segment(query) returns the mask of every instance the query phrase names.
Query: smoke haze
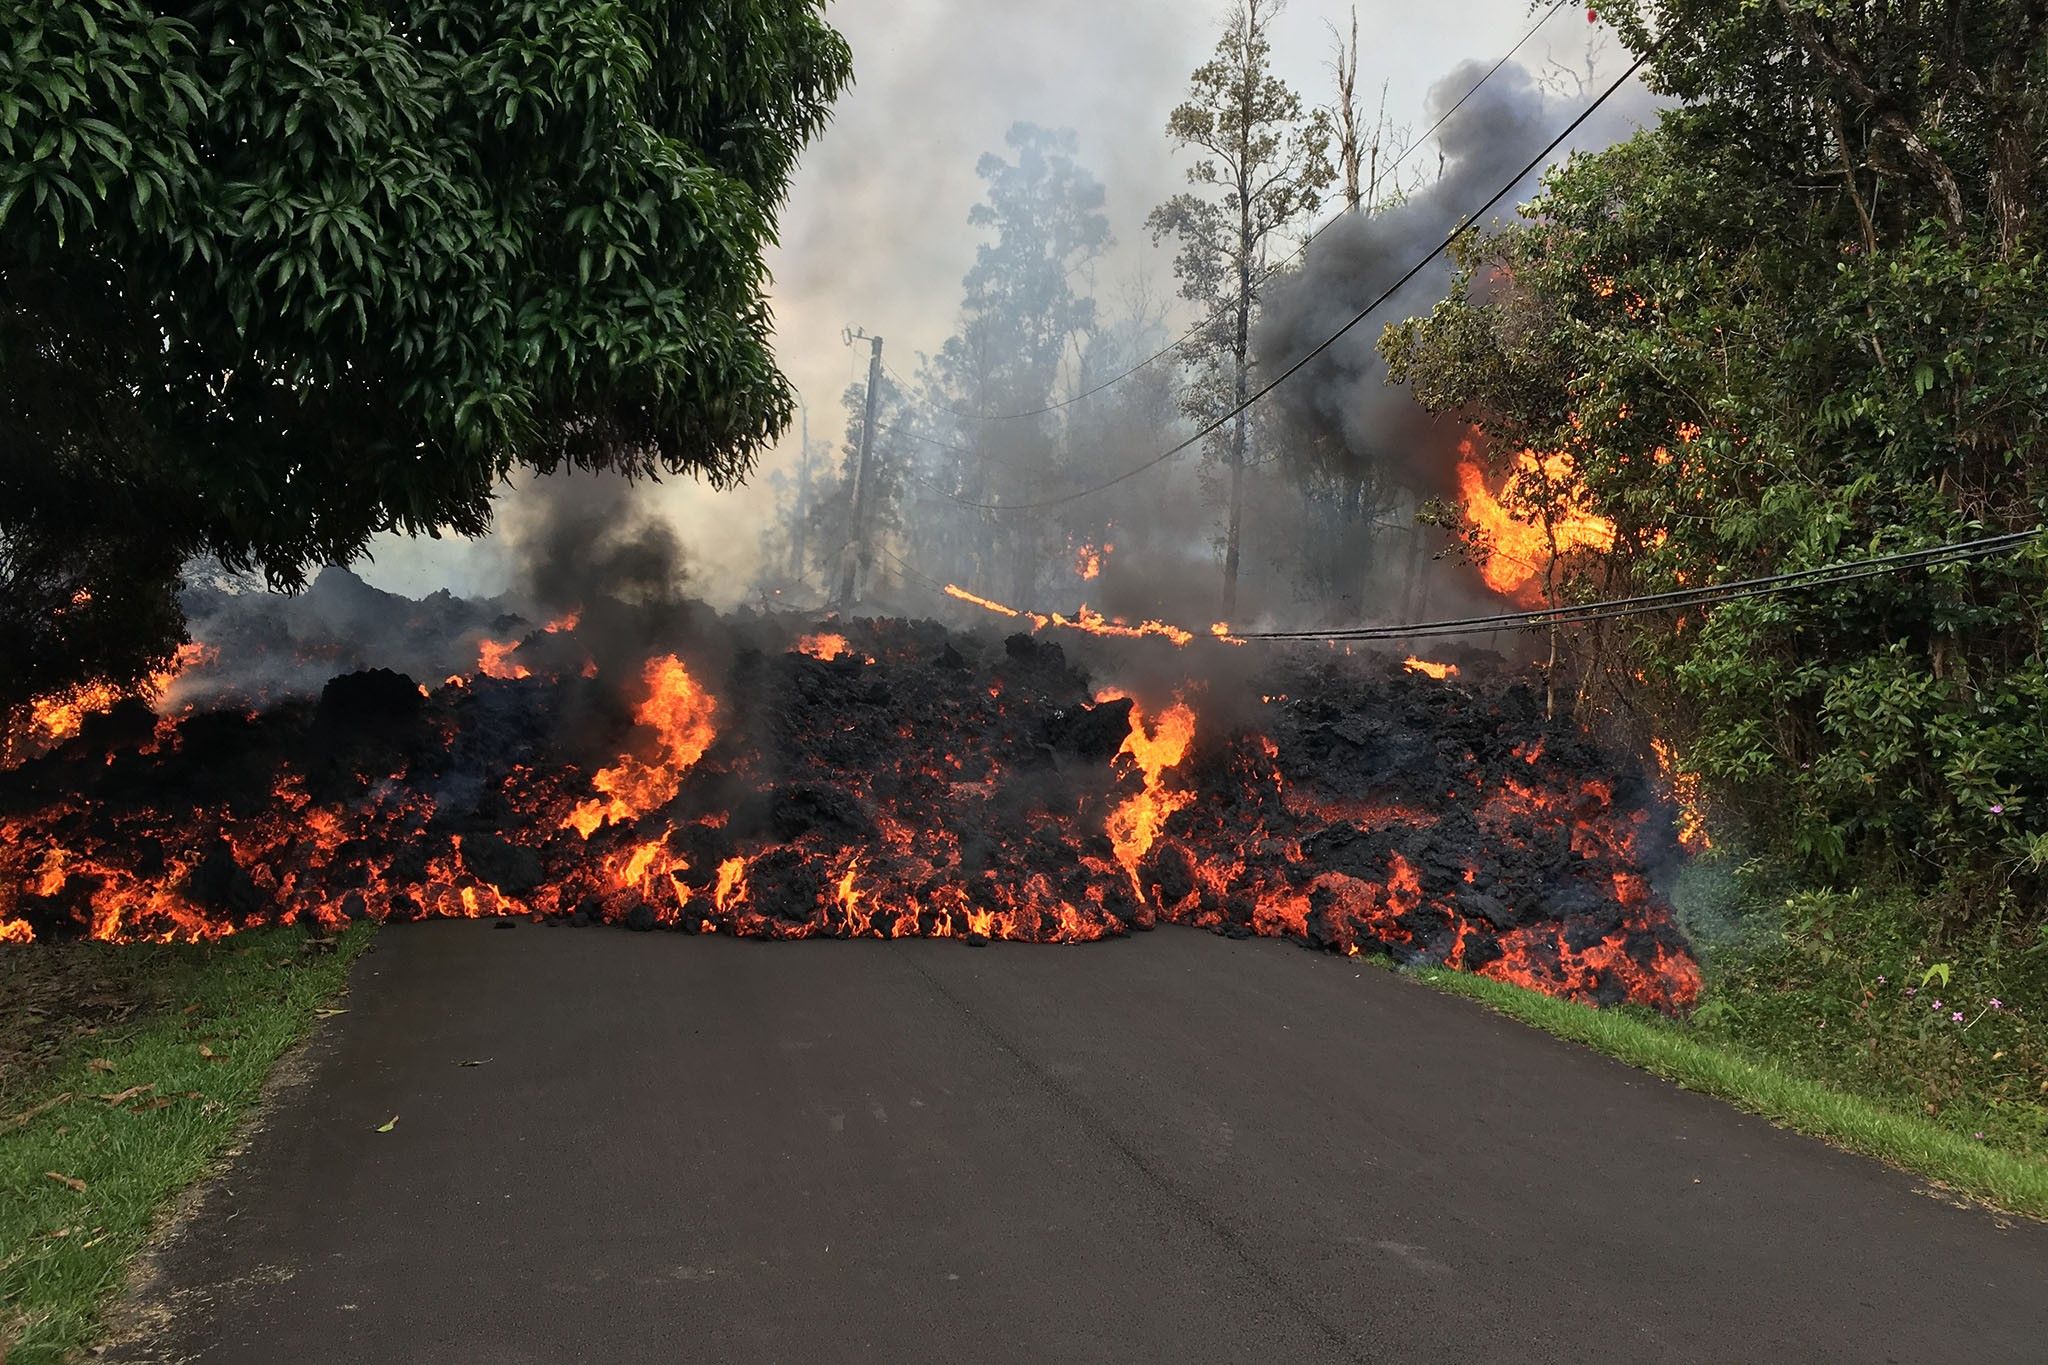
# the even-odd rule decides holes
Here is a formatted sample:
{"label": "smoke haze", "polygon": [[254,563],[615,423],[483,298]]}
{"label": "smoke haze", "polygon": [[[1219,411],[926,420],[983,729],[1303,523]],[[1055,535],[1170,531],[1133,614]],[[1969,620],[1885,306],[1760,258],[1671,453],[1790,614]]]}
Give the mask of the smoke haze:
{"label": "smoke haze", "polygon": [[[1213,49],[1226,5],[1143,0],[1108,7],[1065,0],[1022,6],[987,0],[835,5],[830,14],[854,47],[857,81],[799,167],[771,259],[779,359],[805,402],[814,461],[836,467],[845,426],[840,395],[864,375],[865,346],[843,346],[840,331],[851,324],[884,335],[890,368],[907,376],[957,325],[961,281],[984,234],[966,223],[983,190],[974,165],[1019,120],[1076,131],[1081,162],[1105,185],[1113,246],[1074,281],[1105,304],[1136,281],[1166,304],[1163,331],[1177,334],[1196,314],[1175,292],[1171,243],[1153,244],[1143,215],[1183,186],[1189,155],[1172,151],[1163,129],[1193,70]],[[1406,204],[1368,223],[1339,223],[1314,244],[1300,285],[1274,294],[1257,345],[1264,363],[1290,357],[1335,328],[1533,154],[1583,102],[1573,82],[1606,83],[1627,55],[1566,8],[1503,70],[1407,166],[1432,181]],[[1523,0],[1457,0],[1430,6],[1360,3],[1360,101],[1372,119],[1384,80],[1388,121],[1418,134],[1535,22]],[[1387,392],[1373,344],[1382,325],[1439,297],[1448,272],[1436,268],[1282,391],[1293,419],[1338,436],[1357,459],[1407,461],[1416,487],[1439,490],[1441,440],[1401,394]],[[744,488],[724,494],[686,479],[638,486],[621,498],[669,529],[675,564],[688,563],[688,591],[724,608],[753,596],[763,533],[777,514],[772,478],[797,467],[804,425],[796,425]],[[1136,617],[1180,611],[1206,622],[1207,579],[1217,563],[1215,513],[1198,495],[1192,456],[1134,482],[1119,509],[1171,508],[1168,522],[1145,535],[1126,518],[1093,602]],[[565,480],[523,480],[501,499],[499,533],[481,542],[380,540],[362,574],[376,585],[418,596],[445,585],[475,597],[534,588],[531,531]],[[1349,26],[1350,5],[1333,0],[1292,0],[1273,26],[1274,68],[1313,107],[1333,100],[1330,25]],[[1152,452],[1112,442],[1093,457],[1102,474],[1127,468]],[[1625,112],[1585,129],[1579,145],[1592,147],[1628,130]],[[1567,98],[1546,100],[1531,69],[1570,89]],[[1287,602],[1265,594],[1268,617],[1286,616]],[[1284,529],[1287,505],[1260,513]],[[1247,540],[1248,575],[1262,547]],[[576,582],[589,564],[553,584]]]}

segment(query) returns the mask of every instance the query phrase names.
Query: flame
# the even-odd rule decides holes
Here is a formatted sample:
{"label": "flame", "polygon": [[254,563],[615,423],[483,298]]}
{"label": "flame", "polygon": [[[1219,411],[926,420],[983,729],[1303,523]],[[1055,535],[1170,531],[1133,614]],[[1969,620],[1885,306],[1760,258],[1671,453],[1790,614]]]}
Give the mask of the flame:
{"label": "flame", "polygon": [[1107,618],[1083,604],[1072,619],[1056,613],[1049,618],[1053,625],[1107,637],[1134,638],[1154,636],[1166,639],[1178,647],[1184,646],[1196,637],[1192,632],[1157,620],[1148,620],[1134,625],[1112,618]]}
{"label": "flame", "polygon": [[[484,639],[479,642],[477,671],[484,676],[505,681],[523,680],[534,676],[529,668],[509,658],[525,644],[526,639],[498,640]],[[579,607],[541,626],[537,634],[550,635],[574,632],[579,625],[582,612]],[[594,661],[585,661],[583,677],[595,676]]]}
{"label": "flame", "polygon": [[797,642],[795,648],[797,652],[825,661],[835,660],[851,652],[851,647],[845,635],[834,633],[816,633],[803,636]]}
{"label": "flame", "polygon": [[[128,696],[135,695],[154,702],[161,701],[188,670],[209,665],[219,657],[217,648],[190,640],[180,645],[168,666],[147,676],[133,691],[102,681],[88,682],[30,700],[11,725],[0,731],[0,766],[8,766],[54,747],[80,734],[88,717],[107,712]],[[82,606],[91,597],[82,588],[73,601]]]}
{"label": "flame", "polygon": [[1083,544],[1076,550],[1075,571],[1080,578],[1091,581],[1099,577],[1105,556],[1112,547],[1106,545],[1100,548],[1090,544]]}
{"label": "flame", "polygon": [[508,657],[520,647],[521,642],[516,640],[500,641],[485,639],[480,642],[477,671],[487,677],[509,681],[525,679],[532,676],[531,671],[525,666],[509,662]]}
{"label": "flame", "polygon": [[87,716],[109,710],[126,695],[123,690],[107,683],[95,682],[77,686],[61,693],[34,699],[29,703],[29,725],[32,732],[46,743],[53,745],[78,735]]}
{"label": "flame", "polygon": [[1458,674],[1459,670],[1455,664],[1426,660],[1410,654],[1404,661],[1404,667],[1407,671],[1424,675],[1437,680],[1444,680]]}
{"label": "flame", "polygon": [[[1487,549],[1479,570],[1488,587],[1506,596],[1529,597],[1549,561],[1553,535],[1559,555],[1579,550],[1610,550],[1615,540],[1615,523],[1586,507],[1571,456],[1563,451],[1540,456],[1529,448],[1519,452],[1498,497],[1492,492],[1469,439],[1461,444],[1457,473],[1465,517],[1484,537]],[[1546,489],[1565,489],[1562,509],[1549,529],[1525,519],[1510,507],[1542,504]]]}
{"label": "flame", "polygon": [[1701,778],[1699,773],[1686,770],[1680,762],[1674,747],[1660,738],[1651,737],[1651,747],[1671,801],[1677,809],[1677,834],[1681,848],[1695,856],[1710,850],[1712,845],[1706,829]]}
{"label": "flame", "polygon": [[652,763],[624,754],[617,765],[598,771],[591,784],[606,799],[580,802],[562,823],[588,838],[602,823],[630,821],[669,802],[678,792],[683,773],[696,763],[717,736],[711,720],[718,703],[700,687],[675,655],[663,655],[649,660],[642,675],[649,694],[635,711],[636,724],[654,731],[661,753]]}
{"label": "flame", "polygon": [[[1117,755],[1127,759],[1143,778],[1144,789],[1125,800],[1109,816],[1106,828],[1117,858],[1141,899],[1145,894],[1139,873],[1140,862],[1157,841],[1168,819],[1194,799],[1191,791],[1166,789],[1163,774],[1183,761],[1195,734],[1196,715],[1185,702],[1177,700],[1148,729],[1139,706],[1134,701],[1130,713],[1130,730]],[[1112,692],[1099,695],[1098,702],[1117,699]]]}
{"label": "flame", "polygon": [[970,592],[954,584],[946,584],[942,590],[949,596],[1011,619],[1028,619],[1032,621],[1035,629],[1044,627],[1051,618],[1035,613],[1027,613]]}

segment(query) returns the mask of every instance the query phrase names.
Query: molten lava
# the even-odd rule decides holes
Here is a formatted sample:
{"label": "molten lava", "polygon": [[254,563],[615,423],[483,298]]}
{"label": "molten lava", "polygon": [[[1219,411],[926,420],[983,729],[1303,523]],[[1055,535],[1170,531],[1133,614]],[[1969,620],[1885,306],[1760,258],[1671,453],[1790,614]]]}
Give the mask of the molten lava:
{"label": "molten lava", "polygon": [[848,655],[851,651],[851,646],[844,634],[819,632],[802,636],[794,646],[797,652],[825,661],[830,661]]}
{"label": "molten lava", "polygon": [[[1170,923],[1452,966],[1591,1001],[1684,1009],[1698,996],[1698,969],[1645,870],[1669,857],[1675,838],[1654,777],[1545,716],[1539,690],[1510,675],[1444,687],[1385,658],[1353,663],[1315,653],[1275,667],[1256,726],[1199,692],[1157,706],[1091,687],[1057,645],[1025,633],[997,643],[922,623],[867,621],[837,626],[846,649],[805,653],[757,622],[752,640],[691,638],[692,657],[732,660],[710,685],[675,653],[654,653],[637,677],[480,676],[430,692],[392,672],[345,673],[310,700],[181,716],[151,734],[96,728],[0,776],[0,943],[74,935],[113,941],[206,939],[261,925],[504,915],[772,939],[918,936],[1084,942]],[[458,664],[475,648],[474,632],[455,637]]]}

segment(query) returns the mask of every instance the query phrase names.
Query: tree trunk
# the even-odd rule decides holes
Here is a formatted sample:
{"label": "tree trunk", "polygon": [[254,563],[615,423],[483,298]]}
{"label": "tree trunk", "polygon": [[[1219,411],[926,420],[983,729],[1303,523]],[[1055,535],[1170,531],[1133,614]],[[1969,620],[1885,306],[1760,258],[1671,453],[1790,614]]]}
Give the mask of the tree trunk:
{"label": "tree trunk", "polygon": [[1241,219],[1238,258],[1238,305],[1232,352],[1234,375],[1234,402],[1238,409],[1234,420],[1230,450],[1230,499],[1227,528],[1222,616],[1227,622],[1236,614],[1240,565],[1244,483],[1247,456],[1249,413],[1245,406],[1249,397],[1248,346],[1250,302],[1250,254],[1252,247],[1252,230],[1249,207],[1241,193]]}
{"label": "tree trunk", "polygon": [[[1349,211],[1356,212],[1361,208],[1362,192],[1360,172],[1361,153],[1355,92],[1358,51],[1358,30],[1356,6],[1352,5],[1349,43],[1339,33],[1334,64],[1339,100],[1338,110],[1339,154],[1345,181],[1345,197]],[[1371,152],[1376,180],[1378,143],[1376,130]]]}

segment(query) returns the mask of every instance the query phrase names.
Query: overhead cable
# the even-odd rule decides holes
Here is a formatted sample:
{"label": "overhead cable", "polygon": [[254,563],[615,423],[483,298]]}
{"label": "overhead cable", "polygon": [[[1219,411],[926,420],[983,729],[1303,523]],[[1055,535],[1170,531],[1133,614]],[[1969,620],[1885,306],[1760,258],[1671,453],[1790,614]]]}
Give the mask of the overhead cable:
{"label": "overhead cable", "polygon": [[1095,485],[1058,496],[1022,502],[981,502],[957,497],[952,500],[979,510],[1010,512],[1050,508],[1095,495],[1160,465],[1191,448],[1266,397],[1345,336],[1399,292],[1460,238],[1476,229],[1484,215],[1536,170],[1596,111],[1628,82],[1655,51],[1654,47],[1637,59],[1519,171],[1439,243],[1347,322],[1244,399],[1210,421],[1188,437],[1147,460]]}
{"label": "overhead cable", "polygon": [[[970,413],[933,402],[927,405],[961,420],[993,422],[1028,418],[1056,412],[1112,388],[1181,348],[1216,321],[1237,307],[1240,299],[1235,294],[1230,300],[1209,312],[1167,344],[1144,359],[1073,395],[1038,407],[1003,413]],[[1434,124],[1388,165],[1385,175],[1391,176],[1424,145],[1570,1],[1557,0],[1515,44],[1441,115]],[[1349,209],[1324,221],[1285,256],[1265,270],[1247,290],[1264,284],[1303,255],[1311,244],[1327,230],[1350,215]]]}

